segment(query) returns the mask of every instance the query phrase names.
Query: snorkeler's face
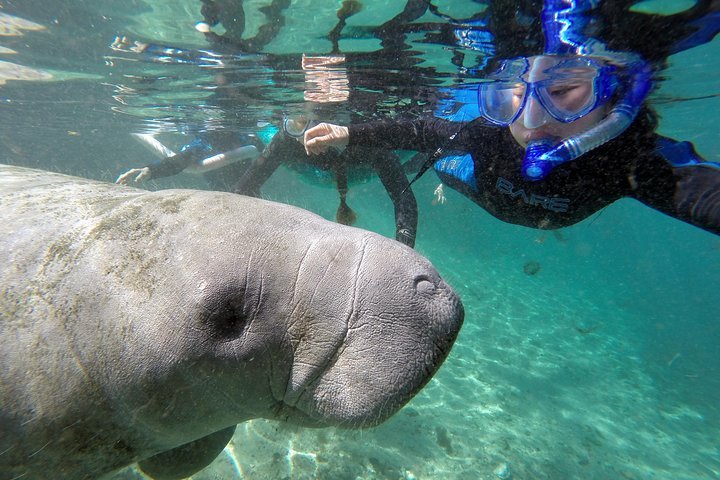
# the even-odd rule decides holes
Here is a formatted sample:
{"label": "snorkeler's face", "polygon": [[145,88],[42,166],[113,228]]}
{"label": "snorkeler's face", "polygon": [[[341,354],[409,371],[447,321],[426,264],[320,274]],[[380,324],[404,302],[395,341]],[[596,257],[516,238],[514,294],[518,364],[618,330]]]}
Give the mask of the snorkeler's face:
{"label": "snorkeler's face", "polygon": [[584,59],[548,56],[537,56],[527,59],[527,68],[521,79],[514,82],[500,82],[484,85],[481,89],[481,102],[486,116],[496,123],[502,124],[506,120],[514,137],[522,146],[526,146],[528,142],[543,139],[566,138],[587,130],[595,125],[605,116],[607,109],[598,81],[600,71],[597,66]]}
{"label": "snorkeler's face", "polygon": [[530,99],[524,115],[522,115],[508,126],[513,137],[521,146],[526,147],[528,143],[542,139],[558,140],[570,137],[586,131],[598,124],[605,116],[607,112],[606,106],[599,106],[584,116],[570,123],[565,123],[554,120],[534,99]]}

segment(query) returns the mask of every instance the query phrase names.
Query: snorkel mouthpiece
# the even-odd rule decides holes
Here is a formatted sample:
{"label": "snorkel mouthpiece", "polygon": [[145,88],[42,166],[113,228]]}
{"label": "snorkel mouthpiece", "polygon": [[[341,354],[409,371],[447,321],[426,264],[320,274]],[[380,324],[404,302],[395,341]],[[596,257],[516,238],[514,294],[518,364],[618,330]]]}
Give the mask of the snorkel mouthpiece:
{"label": "snorkel mouthpiece", "polygon": [[541,179],[548,175],[556,163],[548,159],[548,155],[551,151],[553,147],[551,143],[545,140],[540,140],[528,144],[522,164],[522,174],[525,179],[532,181]]}

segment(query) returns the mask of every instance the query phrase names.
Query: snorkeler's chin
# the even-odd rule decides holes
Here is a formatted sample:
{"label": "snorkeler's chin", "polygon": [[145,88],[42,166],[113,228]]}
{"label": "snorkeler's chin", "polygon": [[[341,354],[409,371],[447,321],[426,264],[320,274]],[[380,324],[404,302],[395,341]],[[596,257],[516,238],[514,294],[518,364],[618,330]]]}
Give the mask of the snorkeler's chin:
{"label": "snorkeler's chin", "polygon": [[561,141],[561,138],[555,135],[549,134],[547,132],[539,131],[530,131],[522,135],[521,145],[525,148],[531,143],[541,141],[547,142],[553,144],[555,144]]}

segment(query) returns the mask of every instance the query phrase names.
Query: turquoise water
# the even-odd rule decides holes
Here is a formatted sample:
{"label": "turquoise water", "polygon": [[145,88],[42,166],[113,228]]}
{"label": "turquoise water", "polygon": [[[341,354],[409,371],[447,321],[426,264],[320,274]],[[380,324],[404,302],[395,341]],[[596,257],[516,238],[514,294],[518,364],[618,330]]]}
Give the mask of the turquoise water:
{"label": "turquoise water", "polygon": [[[449,188],[445,205],[433,205],[433,191],[439,181],[429,173],[414,187],[421,215],[416,249],[428,257],[464,299],[467,321],[449,358],[432,382],[407,406],[382,426],[364,431],[307,430],[267,421],[254,421],[241,425],[231,446],[212,466],[192,478],[453,479],[566,479],[720,479],[720,294],[720,239],[626,199],[583,222],[554,234],[501,223]],[[218,118],[208,100],[219,70],[191,64],[161,63],[125,49],[111,49],[116,38],[182,47],[193,51],[209,48],[192,24],[200,18],[196,1],[74,2],[3,2],[4,26],[0,45],[16,52],[0,52],[0,78],[23,78],[0,85],[0,153],[2,162],[41,168],[111,181],[126,169],[154,159],[129,133],[152,131],[175,147],[188,140],[183,129],[215,127],[252,130],[255,120],[271,121],[280,109],[301,110],[304,77],[291,63],[280,83],[257,58],[226,59],[240,87],[254,90],[250,100],[238,106],[237,116]],[[673,102],[669,100],[720,94],[717,61],[720,44],[718,40],[671,58],[666,80],[653,97],[661,117],[660,133],[693,142],[705,159],[719,161],[718,97]],[[337,21],[338,2],[306,2],[293,2],[285,27],[262,53],[296,58],[301,53],[328,53],[332,44],[324,37]],[[388,114],[404,108],[401,100],[423,94],[425,87],[452,83],[458,74],[449,51],[410,35],[409,41],[421,61],[417,86],[397,92],[396,106],[389,99],[379,110]],[[301,206],[332,220],[337,204],[335,191],[307,183],[289,170],[281,170],[264,186],[264,197]],[[352,187],[347,200],[358,214],[358,226],[393,236],[392,207],[378,181]],[[339,41],[342,52],[367,52],[379,48],[377,39],[359,33],[364,25],[378,25],[402,10],[404,2],[363,2],[365,8],[347,21],[357,37]],[[182,174],[147,184],[148,188],[188,187],[208,188],[201,177]],[[441,10],[459,16],[478,8],[476,2],[434,2]],[[262,18],[255,7],[269,2],[245,2],[250,36]],[[648,2],[647,8],[672,10],[688,2]],[[538,274],[528,276],[522,268],[530,261],[541,265]],[[129,468],[112,479],[138,478],[140,474]],[[420,20],[439,21],[428,12]]]}

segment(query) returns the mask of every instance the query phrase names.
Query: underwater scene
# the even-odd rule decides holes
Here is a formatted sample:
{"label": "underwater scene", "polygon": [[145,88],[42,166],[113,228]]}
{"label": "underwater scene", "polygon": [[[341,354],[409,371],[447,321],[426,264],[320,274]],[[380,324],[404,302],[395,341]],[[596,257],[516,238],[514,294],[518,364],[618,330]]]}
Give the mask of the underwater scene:
{"label": "underwater scene", "polygon": [[[240,193],[302,208],[323,217],[399,240],[427,258],[463,301],[464,322],[446,360],[425,386],[398,412],[371,429],[307,428],[275,420],[253,419],[239,424],[230,441],[210,465],[192,475],[192,479],[376,479],[401,480],[584,479],[677,480],[720,479],[720,172],[720,38],[720,7],[716,1],[664,0],[633,1],[347,0],[0,0],[0,163],[43,170],[157,191],[181,188]],[[641,192],[643,177],[655,178],[654,168],[673,173],[690,191],[684,201],[657,190],[634,194],[581,185],[572,193],[588,203],[567,222],[559,216],[569,208],[561,194],[533,194],[528,186],[550,181],[565,191],[593,152],[605,152],[607,163],[592,164],[598,179],[623,178]],[[586,130],[565,135],[552,131],[554,153],[570,138],[579,150],[525,183],[539,163],[528,154],[536,139],[511,130],[538,106],[544,109],[540,123],[570,126],[605,108],[604,130],[591,139]],[[371,151],[343,170],[305,153],[302,142],[320,121],[343,126],[382,121],[381,134],[350,129],[348,151],[366,134]],[[570,107],[557,98],[552,77],[537,76],[535,56],[587,52],[595,60],[565,68],[565,76],[592,70],[590,104]],[[436,146],[419,153],[395,138],[394,125],[429,118],[459,125]],[[511,176],[495,178],[467,155],[482,143],[457,145],[481,122],[489,131],[486,164],[495,165],[506,151],[519,152]],[[250,178],[245,171],[280,134],[292,139],[278,147],[275,163]],[[153,479],[133,464],[101,477],[110,480]],[[614,150],[610,142],[646,119],[651,128]],[[70,478],[49,470],[43,478],[20,473],[0,471],[0,480]],[[523,102],[507,115],[483,91]],[[510,212],[488,194],[513,199],[525,214]],[[417,141],[431,146],[436,132],[421,130]],[[525,69],[515,82],[506,78],[518,64]],[[167,158],[188,158],[185,165],[159,164]],[[677,214],[674,205],[692,200],[698,203]],[[694,168],[704,174],[700,180],[685,173]],[[606,120],[628,118],[621,127]],[[624,162],[638,162],[626,174]]]}

